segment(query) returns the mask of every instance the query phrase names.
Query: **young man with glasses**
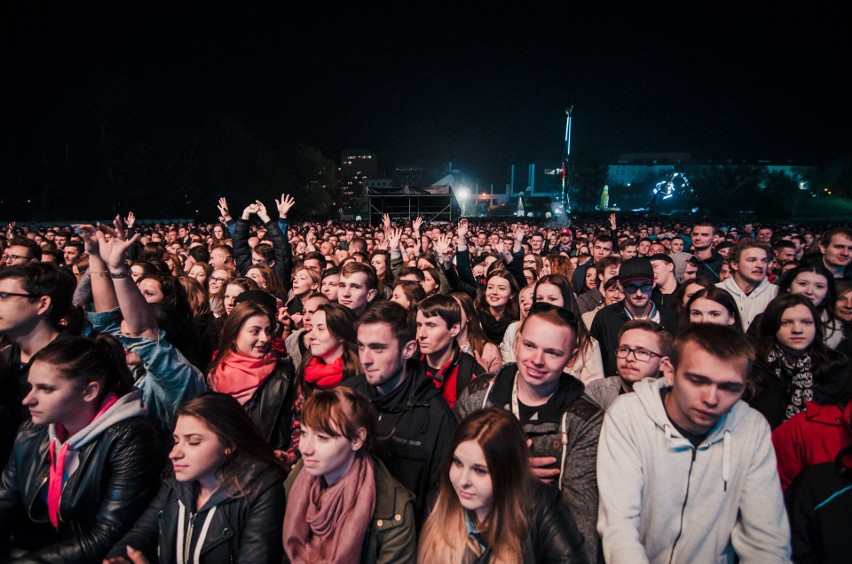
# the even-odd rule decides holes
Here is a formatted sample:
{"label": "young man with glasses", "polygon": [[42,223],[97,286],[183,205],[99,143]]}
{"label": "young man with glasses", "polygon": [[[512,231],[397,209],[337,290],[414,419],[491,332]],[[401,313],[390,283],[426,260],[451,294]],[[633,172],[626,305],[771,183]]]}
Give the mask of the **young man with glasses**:
{"label": "young man with glasses", "polygon": [[9,244],[8,248],[2,252],[3,263],[7,266],[23,265],[32,262],[39,262],[41,257],[42,251],[35,241],[28,239],[13,239]]}
{"label": "young man with glasses", "polygon": [[630,320],[623,325],[619,333],[618,345],[615,351],[617,360],[618,375],[596,380],[586,385],[586,394],[606,411],[618,396],[633,391],[634,384],[647,378],[658,378],[663,368],[669,362],[673,337],[658,324],[646,319]]}
{"label": "young man with glasses", "polygon": [[0,335],[5,336],[11,342],[0,350],[0,356],[9,369],[0,373],[0,467],[6,463],[19,425],[29,416],[28,410],[21,405],[29,389],[27,378],[32,357],[47,345],[63,336],[59,323],[71,305],[76,281],[71,271],[48,263],[29,262],[25,264],[0,268]]}
{"label": "young man with glasses", "polygon": [[624,301],[607,306],[596,313],[589,333],[600,343],[605,374],[610,376],[618,374],[615,350],[618,345],[620,328],[628,321],[635,319],[648,319],[659,324],[670,333],[674,334],[676,327],[676,316],[673,309],[661,309],[651,298],[654,282],[654,272],[650,260],[645,257],[638,257],[622,262],[618,278],[625,295]]}
{"label": "young man with glasses", "polygon": [[597,460],[597,476],[600,493],[600,508],[597,528],[602,537],[604,557],[609,563],[732,562],[790,562],[790,531],[782,495],[768,421],[741,400],[755,356],[753,348],[740,332],[726,325],[694,324],[683,332],[674,343],[670,362],[663,365],[664,378],[646,379],[635,384],[633,393],[620,396],[605,414]]}
{"label": "young man with glasses", "polygon": [[573,363],[579,349],[577,318],[567,309],[540,302],[533,305],[519,332],[514,346],[516,363],[507,365],[494,375],[485,374],[472,381],[457,400],[454,411],[460,420],[472,412],[486,407],[498,407],[511,411],[522,425],[531,448],[530,467],[535,476],[558,487],[586,541],[584,548],[590,562],[596,562],[599,554],[599,538],[595,529],[598,496],[595,473],[597,443],[602,421],[602,411],[584,395],[584,384],[564,371]]}

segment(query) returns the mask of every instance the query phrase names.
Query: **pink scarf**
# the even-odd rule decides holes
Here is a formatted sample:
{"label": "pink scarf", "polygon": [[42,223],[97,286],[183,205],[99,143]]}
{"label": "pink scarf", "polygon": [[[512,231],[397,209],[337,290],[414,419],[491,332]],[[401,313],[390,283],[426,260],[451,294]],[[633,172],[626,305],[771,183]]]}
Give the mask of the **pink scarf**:
{"label": "pink scarf", "polygon": [[251,357],[235,352],[229,352],[222,360],[211,375],[211,384],[215,391],[232,395],[241,405],[245,405],[255,392],[273,372],[279,359],[275,353],[269,352],[261,359]]}
{"label": "pink scarf", "polygon": [[325,486],[323,478],[312,476],[302,468],[295,480],[288,500],[283,527],[283,542],[286,554],[293,564],[315,564],[359,561],[365,535],[375,509],[376,491],[373,463],[369,456],[358,456],[344,477],[333,486]]}
{"label": "pink scarf", "polygon": [[330,364],[326,364],[316,356],[309,360],[305,370],[305,380],[309,383],[313,384],[322,389],[327,389],[335,387],[340,384],[343,378],[343,359],[341,356]]}
{"label": "pink scarf", "polygon": [[[48,487],[48,511],[51,524],[58,530],[58,520],[64,474],[64,466],[69,446],[67,439],[61,446],[57,455],[56,450],[56,439],[51,440],[49,447],[50,469]],[[109,393],[104,399],[100,409],[92,421],[96,420],[118,401],[118,397],[113,393]],[[68,432],[58,424],[56,427],[57,435],[64,436]]]}

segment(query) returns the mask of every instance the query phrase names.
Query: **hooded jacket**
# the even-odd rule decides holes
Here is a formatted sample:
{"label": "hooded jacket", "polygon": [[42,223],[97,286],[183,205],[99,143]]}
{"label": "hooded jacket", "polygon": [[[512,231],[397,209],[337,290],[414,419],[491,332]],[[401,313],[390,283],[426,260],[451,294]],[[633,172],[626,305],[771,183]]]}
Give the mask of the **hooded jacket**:
{"label": "hooded jacket", "polygon": [[[598,438],[602,421],[602,411],[584,395],[584,385],[572,375],[563,374],[556,391],[544,406],[538,409],[538,420],[522,422],[525,433],[533,442],[532,451],[535,456],[543,457],[552,456],[557,460],[561,471],[558,486],[576,524],[585,539],[583,548],[590,562],[598,561],[599,540],[595,527],[598,505],[598,497],[595,464]],[[459,420],[480,408],[497,407],[512,411],[512,393],[516,385],[517,365],[513,363],[506,366],[494,375],[483,375],[473,381],[458,399],[454,411]]]}
{"label": "hooded jacket", "polygon": [[762,416],[740,400],[717,423],[697,448],[676,429],[667,416],[660,391],[669,385],[663,379],[646,379],[634,385],[634,393],[621,395],[606,413],[599,443],[597,473],[600,496],[598,528],[602,538],[605,559],[608,563],[677,562],[735,562],[738,557],[740,563],[790,562],[790,532],[781,492],[768,424]]}
{"label": "hooded jacket", "polygon": [[425,367],[419,362],[409,360],[407,377],[395,390],[385,395],[379,394],[377,388],[368,384],[364,375],[357,376],[342,383],[366,397],[371,403],[377,416],[377,426],[375,454],[383,462],[394,478],[415,495],[415,507],[418,525],[422,524],[428,515],[431,502],[437,491],[443,461],[447,453],[456,425],[456,420],[440,391],[425,373]]}
{"label": "hooded jacket", "polygon": [[285,506],[284,483],[280,470],[263,463],[255,463],[250,468],[246,482],[252,487],[246,495],[232,495],[221,489],[215,492],[199,511],[195,511],[199,491],[197,482],[178,482],[171,473],[154,500],[130,532],[123,537],[110,552],[109,558],[126,557],[126,547],[131,546],[143,553],[149,561],[167,564],[178,562],[178,550],[185,550],[183,562],[195,562],[194,556],[198,555],[197,561],[212,564],[239,562],[263,563],[280,561],[283,555],[281,540]]}
{"label": "hooded jacket", "polygon": [[31,561],[85,563],[100,561],[115,541],[131,527],[156,492],[161,468],[158,463],[159,446],[155,429],[146,418],[146,409],[140,401],[141,391],[135,390],[121,398],[91,424],[68,439],[59,507],[58,530],[50,526],[47,499],[49,472],[49,448],[51,440],[56,434],[53,426],[40,426],[28,421],[23,424],[17,436],[12,456],[3,472],[0,488],[0,544],[8,542],[9,534],[14,533],[16,547],[33,551],[24,560]]}
{"label": "hooded jacket", "polygon": [[739,309],[740,317],[743,324],[743,330],[746,332],[751,324],[759,314],[763,313],[767,306],[776,296],[778,292],[778,286],[772,284],[765,278],[751,293],[747,294],[741,290],[732,276],[723,281],[716,284],[716,286],[729,292],[734,299]]}

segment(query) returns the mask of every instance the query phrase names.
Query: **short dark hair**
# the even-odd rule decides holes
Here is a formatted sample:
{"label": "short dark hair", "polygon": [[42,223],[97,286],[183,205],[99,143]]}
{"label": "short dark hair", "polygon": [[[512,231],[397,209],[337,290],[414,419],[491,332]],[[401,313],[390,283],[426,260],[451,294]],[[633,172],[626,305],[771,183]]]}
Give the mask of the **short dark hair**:
{"label": "short dark hair", "polygon": [[26,264],[9,266],[0,269],[0,280],[9,279],[16,279],[20,280],[26,292],[34,297],[48,296],[51,300],[51,306],[46,318],[54,327],[58,327],[60,321],[72,303],[73,296],[76,285],[76,279],[70,271],[50,263],[31,262]]}
{"label": "short dark hair", "polygon": [[400,268],[397,275],[397,279],[400,279],[405,276],[413,275],[421,283],[425,281],[425,276],[422,270],[416,267],[405,266]]}
{"label": "short dark hair", "polygon": [[344,264],[340,269],[340,273],[341,277],[347,277],[356,273],[361,273],[365,274],[366,280],[365,284],[368,290],[370,289],[374,290],[378,288],[378,279],[374,268],[370,265],[363,262],[351,261]]}
{"label": "short dark hair", "polygon": [[419,303],[416,310],[424,315],[423,316],[429,318],[437,316],[441,318],[446,324],[448,328],[452,328],[454,324],[461,324],[461,307],[456,300],[448,296],[438,294],[426,298]]}
{"label": "short dark hair", "polygon": [[823,233],[820,242],[821,246],[828,246],[834,236],[839,234],[851,239],[852,239],[852,227],[848,226],[841,226],[830,229]]}
{"label": "short dark hair", "polygon": [[398,342],[400,349],[408,342],[415,340],[416,336],[416,325],[413,313],[397,302],[386,300],[381,300],[368,307],[360,316],[356,322],[356,330],[365,325],[384,323],[390,326],[393,333]]}
{"label": "short dark hair", "polygon": [[32,239],[17,237],[8,242],[7,249],[12,246],[21,246],[27,248],[28,258],[30,260],[40,260],[42,252],[42,248]]}
{"label": "short dark hair", "polygon": [[729,254],[728,261],[730,263],[738,263],[738,262],[743,251],[753,248],[758,248],[763,249],[766,253],[768,259],[772,254],[770,248],[766,245],[752,238],[743,238],[732,248]]}

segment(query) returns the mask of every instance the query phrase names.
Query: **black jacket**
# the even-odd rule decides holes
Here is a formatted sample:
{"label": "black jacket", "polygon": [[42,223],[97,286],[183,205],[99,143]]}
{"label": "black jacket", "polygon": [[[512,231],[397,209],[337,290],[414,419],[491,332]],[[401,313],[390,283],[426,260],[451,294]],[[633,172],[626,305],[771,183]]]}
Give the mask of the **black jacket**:
{"label": "black jacket", "polygon": [[840,453],[835,461],[806,468],[794,481],[784,494],[791,527],[792,551],[793,561],[798,563],[845,564],[849,562],[852,551],[852,536],[849,531],[852,520],[852,447],[848,447]]}
{"label": "black jacket", "polygon": [[160,476],[158,435],[152,424],[145,417],[134,417],[114,424],[79,451],[79,466],[62,489],[58,532],[50,525],[46,500],[46,491],[49,473],[49,448],[48,427],[25,422],[18,433],[12,457],[3,472],[0,488],[0,544],[8,543],[10,534],[14,534],[16,548],[33,551],[20,562],[81,563],[100,562],[109,549],[133,524],[142,513],[156,492]]}
{"label": "black jacket", "polygon": [[[618,343],[618,335],[620,328],[630,319],[622,303],[616,303],[603,308],[596,313],[589,332],[599,343],[606,376],[617,375],[617,366],[615,353]],[[674,335],[677,328],[677,318],[673,309],[667,308],[661,308],[655,304],[660,317],[660,323],[665,330]]]}
{"label": "black jacket", "polygon": [[430,378],[426,376],[422,363],[409,361],[408,376],[402,384],[388,395],[381,396],[375,387],[369,385],[362,374],[343,383],[369,399],[377,415],[377,441],[375,453],[397,480],[415,495],[417,523],[422,524],[427,516],[433,496],[437,491],[442,463],[456,426],[456,420],[445,400]]}
{"label": "black jacket", "polygon": [[293,385],[294,371],[292,363],[289,358],[282,358],[278,363],[274,371],[264,382],[244,406],[245,409],[271,447],[275,450],[285,450],[289,447],[291,436],[290,426],[292,417],[292,407],[294,400],[294,389]]}
{"label": "black jacket", "polygon": [[[289,289],[292,266],[292,251],[287,234],[280,228],[277,220],[271,219],[263,225],[266,230],[266,238],[272,242],[275,259],[274,270],[285,287]],[[250,222],[240,218],[236,222],[233,238],[233,252],[235,262],[240,273],[244,276],[252,265],[251,249],[248,243]]]}
{"label": "black jacket", "polygon": [[[530,503],[526,506],[532,511],[528,516],[529,535],[522,547],[523,564],[556,563],[584,564],[590,562],[583,548],[584,540],[558,490],[535,479],[531,479],[529,486]],[[491,561],[492,551],[488,547],[479,558],[471,553],[473,564],[487,564]]]}
{"label": "black jacket", "polygon": [[198,493],[197,482],[178,482],[172,473],[148,508],[132,529],[110,551],[109,558],[126,556],[126,547],[130,546],[143,552],[149,561],[164,564],[177,562],[177,530],[179,523],[181,503],[184,508],[184,531],[188,528],[186,523],[192,522],[192,533],[188,550],[184,556],[186,562],[192,562],[203,527],[215,506],[216,510],[210,518],[210,524],[202,544],[199,561],[208,564],[243,562],[258,564],[280,562],[283,555],[282,528],[286,502],[285,498],[283,476],[278,469],[258,462],[252,469],[247,481],[251,488],[247,496],[231,496],[221,489],[215,493],[199,511],[195,511]]}

